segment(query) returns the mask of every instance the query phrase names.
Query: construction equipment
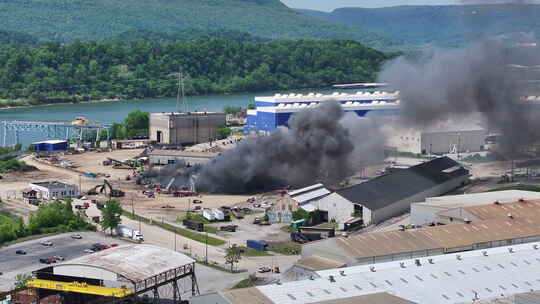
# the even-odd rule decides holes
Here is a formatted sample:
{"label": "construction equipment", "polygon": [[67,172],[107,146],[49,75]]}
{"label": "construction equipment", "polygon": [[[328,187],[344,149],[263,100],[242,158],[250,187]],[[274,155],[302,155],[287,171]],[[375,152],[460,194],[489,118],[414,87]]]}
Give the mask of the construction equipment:
{"label": "construction equipment", "polygon": [[[88,195],[96,195],[98,194],[98,190],[99,188],[99,193],[105,194],[107,196],[111,198],[112,197],[122,197],[126,194],[122,191],[117,189],[114,189],[107,179],[103,179],[103,183],[99,184],[93,188],[88,191]],[[108,189],[108,194],[107,192]]]}
{"label": "construction equipment", "polygon": [[27,287],[60,291],[72,292],[85,294],[89,294],[110,297],[122,298],[132,294],[134,292],[124,287],[122,288],[113,288],[91,285],[86,283],[74,282],[67,282],[44,280],[36,279],[28,282],[26,284]]}

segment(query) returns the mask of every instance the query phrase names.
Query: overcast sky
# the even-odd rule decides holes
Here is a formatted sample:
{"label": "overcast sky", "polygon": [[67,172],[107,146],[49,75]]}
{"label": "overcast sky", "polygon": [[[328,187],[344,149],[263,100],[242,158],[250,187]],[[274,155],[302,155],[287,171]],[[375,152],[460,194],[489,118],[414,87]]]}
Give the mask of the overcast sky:
{"label": "overcast sky", "polygon": [[[344,7],[360,6],[361,7],[384,7],[400,5],[441,5],[456,4],[466,2],[474,2],[475,0],[280,0],[289,7],[298,8],[304,8],[327,11],[331,11],[337,8]],[[476,0],[478,2],[501,2],[505,0]],[[521,0],[513,0],[517,2]],[[533,2],[532,0],[527,2]]]}

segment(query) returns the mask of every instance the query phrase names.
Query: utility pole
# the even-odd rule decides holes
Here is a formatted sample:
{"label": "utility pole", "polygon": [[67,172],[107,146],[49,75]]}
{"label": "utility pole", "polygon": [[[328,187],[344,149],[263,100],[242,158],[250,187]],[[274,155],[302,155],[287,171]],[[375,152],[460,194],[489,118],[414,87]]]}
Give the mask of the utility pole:
{"label": "utility pole", "polygon": [[208,263],[208,232],[206,232],[205,237],[205,246],[206,253],[205,256],[206,254],[205,260],[207,265]]}
{"label": "utility pole", "polygon": [[174,236],[174,249],[175,253],[177,250],[177,246],[176,242],[177,243],[176,239],[176,235],[177,231],[175,227]]}

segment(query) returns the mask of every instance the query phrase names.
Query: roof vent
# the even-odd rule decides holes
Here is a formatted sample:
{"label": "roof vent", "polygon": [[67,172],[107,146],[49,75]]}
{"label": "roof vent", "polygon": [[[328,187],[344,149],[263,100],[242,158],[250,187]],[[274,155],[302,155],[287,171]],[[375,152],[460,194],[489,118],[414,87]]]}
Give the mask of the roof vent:
{"label": "roof vent", "polygon": [[461,261],[462,259],[461,255],[456,255],[456,259]]}
{"label": "roof vent", "polygon": [[348,235],[345,231],[343,234],[342,232],[342,237],[347,238],[348,236]]}
{"label": "roof vent", "polygon": [[375,266],[370,266],[370,271],[372,272],[376,272]]}
{"label": "roof vent", "polygon": [[282,284],[279,280],[275,283],[278,285],[282,285]]}
{"label": "roof vent", "polygon": [[334,276],[332,275],[329,276],[329,281],[333,283],[336,282]]}
{"label": "roof vent", "polygon": [[496,205],[500,205],[500,202],[499,201],[495,201],[494,204]]}
{"label": "roof vent", "polygon": [[466,218],[464,218],[464,222],[467,224],[470,224],[472,221],[470,219]]}
{"label": "roof vent", "polygon": [[509,219],[513,219],[513,215],[510,213],[508,213],[507,216]]}
{"label": "roof vent", "polygon": [[539,248],[539,246],[535,244],[534,246],[533,244],[533,249],[538,250]]}
{"label": "roof vent", "polygon": [[429,258],[428,260],[429,264],[434,264],[434,262],[432,258]]}
{"label": "roof vent", "polygon": [[313,275],[310,275],[309,278],[309,280],[314,280],[314,279]]}
{"label": "roof vent", "polygon": [[482,251],[483,256],[488,256],[488,252],[484,250],[485,251]]}
{"label": "roof vent", "polygon": [[522,198],[521,198],[517,201],[521,202],[525,202],[526,201]]}
{"label": "roof vent", "polygon": [[406,268],[406,267],[404,262],[400,262],[400,267],[402,268]]}
{"label": "roof vent", "polygon": [[509,253],[514,253],[514,249],[511,247],[509,248],[508,249]]}
{"label": "roof vent", "polygon": [[346,276],[345,272],[343,271],[339,271],[339,274],[342,276]]}
{"label": "roof vent", "polygon": [[417,266],[421,266],[421,264],[420,259],[415,259],[415,265]]}

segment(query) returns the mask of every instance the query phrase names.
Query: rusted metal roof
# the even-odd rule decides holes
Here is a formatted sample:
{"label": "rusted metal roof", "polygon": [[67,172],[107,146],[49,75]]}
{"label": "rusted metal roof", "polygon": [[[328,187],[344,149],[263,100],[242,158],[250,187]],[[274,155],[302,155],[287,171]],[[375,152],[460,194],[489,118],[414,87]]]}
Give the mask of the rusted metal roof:
{"label": "rusted metal roof", "polygon": [[526,217],[540,217],[540,200],[524,200],[521,202],[517,202],[502,204],[492,204],[476,206],[466,207],[462,208],[475,216],[480,219],[491,219],[496,218],[507,217],[510,215],[517,218]]}
{"label": "rusted metal roof", "polygon": [[381,293],[378,293],[347,298],[332,300],[313,303],[314,304],[356,304],[360,303],[363,304],[415,304],[414,302],[395,296],[385,292]]}
{"label": "rusted metal roof", "polygon": [[304,257],[299,260],[294,265],[312,271],[316,271],[328,269],[338,268],[346,266],[346,263],[339,262],[322,257],[318,256],[311,256],[307,257]]}
{"label": "rusted metal roof", "polygon": [[[476,244],[494,241],[540,236],[540,201],[510,203],[501,205],[478,206],[464,208],[481,220],[465,224],[454,224],[441,226],[427,227],[411,230],[374,233],[363,234],[337,238],[333,239],[337,244],[355,258],[363,258],[435,249],[444,249],[470,246]],[[508,217],[508,213],[512,213],[512,218]],[[324,246],[324,240],[319,245]]]}
{"label": "rusted metal roof", "polygon": [[148,245],[126,245],[108,249],[81,257],[53,267],[61,267],[67,265],[77,265],[94,267],[107,270],[115,273],[132,282],[137,282],[165,272],[185,265],[194,263],[196,261],[185,255],[166,248]]}
{"label": "rusted metal roof", "polygon": [[243,304],[247,303],[254,304],[275,304],[259,290],[256,288],[252,287],[250,288],[239,289],[222,292],[222,296],[232,304]]}

